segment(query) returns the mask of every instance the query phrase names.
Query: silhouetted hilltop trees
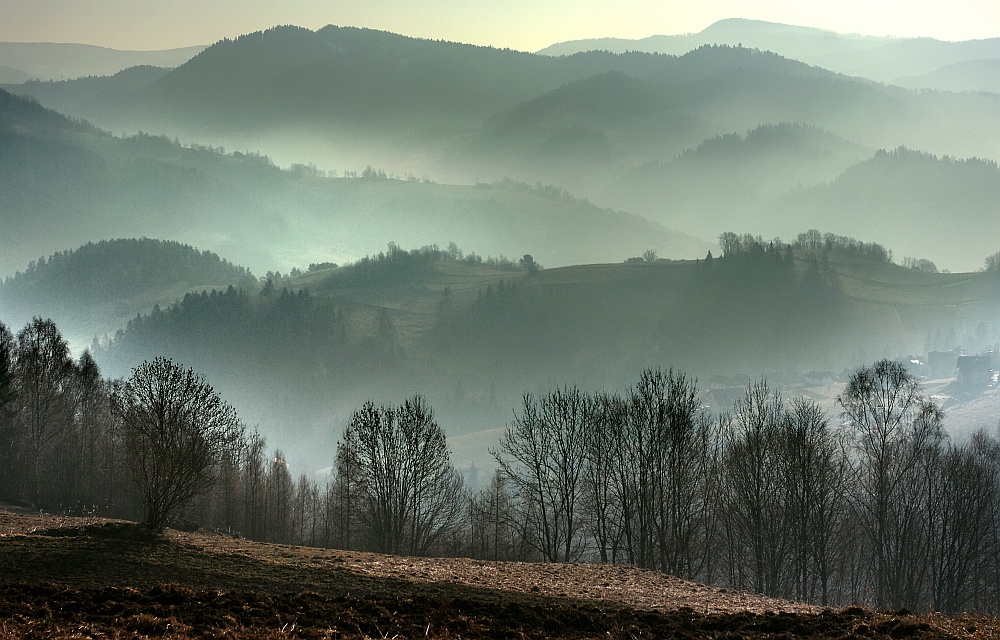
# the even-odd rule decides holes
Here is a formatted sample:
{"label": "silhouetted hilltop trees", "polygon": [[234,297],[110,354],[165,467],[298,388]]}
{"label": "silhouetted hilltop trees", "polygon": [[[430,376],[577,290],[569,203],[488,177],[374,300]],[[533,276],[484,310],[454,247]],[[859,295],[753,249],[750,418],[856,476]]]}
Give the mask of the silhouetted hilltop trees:
{"label": "silhouetted hilltop trees", "polygon": [[436,272],[436,264],[445,261],[456,261],[471,265],[485,265],[494,269],[506,271],[520,271],[523,266],[503,256],[497,258],[489,257],[485,259],[473,252],[467,255],[453,243],[444,251],[435,244],[407,251],[391,241],[386,251],[372,256],[367,256],[350,264],[340,267],[324,280],[321,286],[325,288],[335,288],[366,287],[377,288],[391,286],[407,285],[426,280]]}

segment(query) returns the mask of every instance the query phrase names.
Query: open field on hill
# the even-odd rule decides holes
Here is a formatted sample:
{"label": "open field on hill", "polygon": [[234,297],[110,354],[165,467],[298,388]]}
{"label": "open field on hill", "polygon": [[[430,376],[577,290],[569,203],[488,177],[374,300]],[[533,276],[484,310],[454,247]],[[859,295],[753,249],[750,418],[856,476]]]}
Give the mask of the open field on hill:
{"label": "open field on hill", "polygon": [[633,638],[642,636],[692,638],[991,638],[1000,632],[998,620],[971,616],[955,618],[899,612],[874,612],[858,608],[834,611],[686,582],[653,572],[618,566],[498,563],[458,559],[407,558],[365,553],[254,543],[214,533],[170,530],[156,537],[128,522],[35,515],[3,509],[0,513],[0,638],[97,638],[167,637],[256,638],[300,637]]}

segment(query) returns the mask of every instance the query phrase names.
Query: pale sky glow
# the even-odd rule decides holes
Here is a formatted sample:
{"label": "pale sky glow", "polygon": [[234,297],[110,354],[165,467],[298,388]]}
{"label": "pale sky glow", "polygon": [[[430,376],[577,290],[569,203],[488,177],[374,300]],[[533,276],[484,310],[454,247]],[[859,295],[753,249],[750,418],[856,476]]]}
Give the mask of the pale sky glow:
{"label": "pale sky glow", "polygon": [[279,24],[295,24],[314,29],[329,24],[371,27],[419,37],[444,39],[533,51],[559,41],[607,36],[629,38],[698,31],[720,18],[741,17],[871,35],[927,36],[950,41],[1000,36],[1000,2],[993,0],[721,0],[698,2],[690,0],[169,0],[0,0],[0,41],[78,42],[122,49],[158,49],[210,43]]}

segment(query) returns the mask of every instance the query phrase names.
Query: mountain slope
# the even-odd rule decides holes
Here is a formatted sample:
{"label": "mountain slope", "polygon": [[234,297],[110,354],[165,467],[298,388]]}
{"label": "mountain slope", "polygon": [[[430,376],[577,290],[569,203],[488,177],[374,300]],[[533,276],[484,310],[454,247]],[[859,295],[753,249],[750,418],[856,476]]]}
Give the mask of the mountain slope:
{"label": "mountain slope", "polygon": [[945,91],[980,91],[996,93],[1000,93],[1000,58],[973,60],[946,65],[936,70],[926,74],[917,76],[908,76],[896,79],[895,83],[905,87],[918,88],[927,88]]}
{"label": "mountain slope", "polygon": [[879,151],[873,158],[852,167],[829,184],[791,192],[778,208],[786,217],[780,228],[786,230],[795,225],[802,227],[822,223],[836,232],[858,233],[878,237],[891,237],[911,255],[928,258],[952,269],[971,270],[981,266],[983,258],[1000,249],[1000,171],[995,161],[975,159],[959,160],[922,153],[901,148],[891,152]]}
{"label": "mountain slope", "polygon": [[562,193],[512,185],[452,186],[390,179],[374,170],[357,178],[329,178],[306,166],[283,172],[258,154],[224,154],[201,147],[186,148],[164,138],[141,135],[121,139],[6,93],[0,93],[0,135],[5,149],[0,161],[0,178],[7,187],[0,192],[0,214],[4,225],[2,268],[7,274],[40,256],[91,241],[120,236],[171,238],[228,255],[260,272],[312,262],[341,262],[370,253],[393,239],[419,245],[454,241],[490,255],[532,255],[545,265],[623,259],[649,248],[680,257],[702,255],[708,245],[643,219],[597,207]]}
{"label": "mountain slope", "polygon": [[722,228],[744,228],[766,230],[763,225],[770,207],[791,189],[829,182],[849,167],[870,156],[871,151],[817,128],[784,123],[779,125],[758,127],[743,135],[729,134],[712,138],[668,162],[649,162],[629,172],[616,184],[608,186],[611,192],[606,198],[622,202],[631,209],[662,220],[685,220],[688,229],[700,229],[703,235],[718,235],[712,230]]}
{"label": "mountain slope", "polygon": [[81,44],[0,42],[0,64],[19,69],[29,77],[39,80],[62,80],[90,76],[109,76],[130,67],[145,65],[163,67],[176,67],[181,65],[206,47],[201,46],[145,51],[119,50],[98,46]]}

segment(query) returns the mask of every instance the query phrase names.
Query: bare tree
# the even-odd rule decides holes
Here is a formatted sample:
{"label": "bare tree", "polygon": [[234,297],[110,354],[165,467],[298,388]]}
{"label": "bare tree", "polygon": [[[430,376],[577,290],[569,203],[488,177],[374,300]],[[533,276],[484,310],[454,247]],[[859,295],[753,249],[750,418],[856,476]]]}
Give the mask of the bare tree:
{"label": "bare tree", "polygon": [[927,568],[926,476],[923,466],[943,442],[942,415],[937,405],[921,396],[918,382],[901,363],[883,359],[871,366],[861,367],[852,375],[844,392],[838,398],[847,426],[851,501],[871,552],[875,606],[917,607]]}
{"label": "bare tree", "polygon": [[290,543],[294,537],[294,506],[295,486],[283,453],[277,449],[269,465],[266,484],[265,517],[266,526],[264,539],[275,542]]}
{"label": "bare tree", "polygon": [[36,317],[18,333],[15,363],[15,376],[21,409],[21,422],[27,446],[27,460],[29,467],[27,496],[33,502],[42,499],[44,466],[46,455],[53,444],[70,425],[72,420],[72,404],[68,392],[69,383],[74,372],[74,368],[67,343],[60,334],[54,322]]}
{"label": "bare tree", "polygon": [[616,490],[615,469],[620,463],[616,443],[621,442],[620,435],[627,417],[627,407],[617,395],[599,394],[594,397],[586,428],[585,449],[586,461],[583,478],[584,492],[583,497],[586,527],[597,548],[601,563],[616,562],[623,535],[621,504]]}
{"label": "bare tree", "polygon": [[366,546],[360,536],[362,498],[366,495],[363,475],[360,468],[360,461],[356,451],[357,439],[353,431],[356,422],[353,418],[343,438],[337,443],[334,481],[328,485],[327,496],[327,536],[332,546],[343,549],[358,549]]}
{"label": "bare tree", "polygon": [[794,400],[786,413],[783,439],[787,488],[787,513],[793,539],[793,556],[792,595],[803,601],[817,601],[828,606],[836,540],[838,536],[842,506],[841,493],[841,479],[844,469],[840,450],[829,427],[829,421],[823,409],[811,399],[799,398]]}
{"label": "bare tree", "polygon": [[139,493],[143,511],[143,523],[154,529],[162,529],[170,517],[195,497],[211,489],[214,479],[214,468],[230,444],[242,435],[242,427],[234,409],[223,401],[203,377],[165,358],[157,358],[137,366],[115,397],[122,424],[127,464]]}
{"label": "bare tree", "polygon": [[242,454],[241,479],[244,501],[243,512],[244,530],[247,535],[254,539],[264,539],[266,529],[265,510],[265,498],[267,478],[266,453],[266,444],[264,439],[255,428],[246,439]]}
{"label": "bare tree", "polygon": [[376,407],[369,401],[353,417],[344,438],[351,438],[350,450],[356,457],[365,489],[365,506],[362,512],[373,549],[382,552],[424,555],[448,532],[456,526],[462,511],[461,497],[463,489],[461,477],[452,466],[444,432],[433,418],[433,413],[421,396],[416,396],[397,407]]}
{"label": "bare tree", "polygon": [[0,322],[0,496],[7,498],[14,498],[16,493],[15,484],[17,469],[18,440],[14,422],[16,411],[15,397],[14,362],[16,345],[13,335],[7,326]]}
{"label": "bare tree", "polygon": [[658,370],[644,372],[641,384],[651,384],[656,389],[662,405],[655,430],[657,452],[652,478],[654,484],[656,508],[654,518],[661,570],[685,578],[695,578],[707,562],[706,530],[708,511],[713,505],[709,502],[707,485],[709,481],[712,437],[711,422],[702,409],[695,380],[671,370],[666,373]]}
{"label": "bare tree", "polygon": [[508,480],[501,470],[497,469],[488,487],[483,488],[470,502],[470,523],[471,549],[473,557],[498,561],[523,561],[528,559],[528,551],[521,535],[511,497],[507,488]]}
{"label": "bare tree", "polygon": [[988,559],[998,551],[993,545],[995,520],[994,515],[1000,489],[996,459],[1000,443],[983,432],[977,432],[969,443],[961,446],[952,446],[944,453],[937,484],[937,506],[933,524],[931,545],[932,599],[935,609],[949,613],[962,612],[971,606],[981,607],[985,602],[976,602],[978,595],[988,590],[978,579],[991,573]]}
{"label": "bare tree", "polygon": [[577,504],[582,494],[586,428],[589,417],[588,398],[576,388],[563,388],[536,399],[530,394],[524,395],[522,413],[508,427],[501,439],[500,450],[493,452],[501,468],[516,488],[523,522],[527,525],[525,536],[547,562],[568,562],[577,559],[584,551],[580,527],[582,511]]}
{"label": "bare tree", "polygon": [[771,595],[782,595],[790,538],[787,518],[785,470],[780,450],[781,425],[785,418],[783,400],[763,381],[749,385],[744,398],[736,403],[733,420],[727,435],[725,466],[728,499],[726,517],[732,543],[730,565],[735,565],[734,577],[738,585]]}

